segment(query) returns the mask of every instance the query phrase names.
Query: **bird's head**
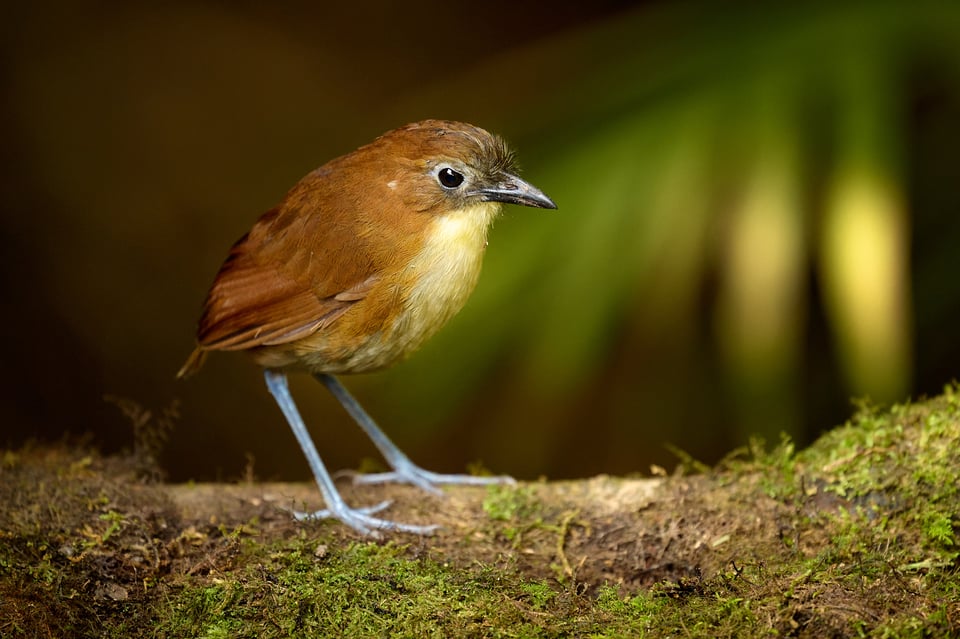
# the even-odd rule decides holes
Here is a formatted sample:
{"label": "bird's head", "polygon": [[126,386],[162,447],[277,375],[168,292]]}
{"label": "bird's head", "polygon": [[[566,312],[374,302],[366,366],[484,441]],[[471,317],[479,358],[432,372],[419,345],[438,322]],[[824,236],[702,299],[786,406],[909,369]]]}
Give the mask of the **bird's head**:
{"label": "bird's head", "polygon": [[426,120],[390,131],[358,151],[380,167],[376,170],[389,189],[396,190],[411,210],[440,214],[474,207],[483,203],[507,203],[554,210],[557,205],[541,191],[518,176],[515,157],[503,139],[475,126],[454,121]]}

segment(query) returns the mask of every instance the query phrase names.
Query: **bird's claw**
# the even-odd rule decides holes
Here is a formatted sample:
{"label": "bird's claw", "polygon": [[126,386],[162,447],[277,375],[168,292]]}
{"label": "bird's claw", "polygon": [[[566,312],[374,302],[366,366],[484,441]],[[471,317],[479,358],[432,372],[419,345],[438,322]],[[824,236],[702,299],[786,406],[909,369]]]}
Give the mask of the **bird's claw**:
{"label": "bird's claw", "polygon": [[411,534],[430,535],[438,529],[439,525],[422,525],[406,524],[378,518],[370,516],[387,508],[392,503],[389,499],[373,506],[362,508],[351,508],[345,505],[337,508],[328,508],[312,512],[296,511],[291,512],[297,521],[328,519],[337,519],[362,534],[378,537],[380,531],[406,532]]}
{"label": "bird's claw", "polygon": [[443,485],[482,486],[509,484],[516,484],[516,480],[508,476],[480,476],[461,474],[443,474],[427,471],[411,463],[399,466],[394,470],[389,472],[354,475],[353,480],[355,484],[403,483],[414,485],[434,495],[442,495],[442,491],[436,486]]}

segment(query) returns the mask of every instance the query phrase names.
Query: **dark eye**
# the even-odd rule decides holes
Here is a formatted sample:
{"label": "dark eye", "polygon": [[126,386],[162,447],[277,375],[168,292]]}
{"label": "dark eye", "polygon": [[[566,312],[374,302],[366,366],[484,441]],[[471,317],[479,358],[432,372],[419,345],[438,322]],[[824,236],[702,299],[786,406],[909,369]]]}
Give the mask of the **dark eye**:
{"label": "dark eye", "polygon": [[443,187],[452,189],[457,187],[462,184],[464,180],[464,175],[448,167],[443,167],[438,173],[438,180]]}

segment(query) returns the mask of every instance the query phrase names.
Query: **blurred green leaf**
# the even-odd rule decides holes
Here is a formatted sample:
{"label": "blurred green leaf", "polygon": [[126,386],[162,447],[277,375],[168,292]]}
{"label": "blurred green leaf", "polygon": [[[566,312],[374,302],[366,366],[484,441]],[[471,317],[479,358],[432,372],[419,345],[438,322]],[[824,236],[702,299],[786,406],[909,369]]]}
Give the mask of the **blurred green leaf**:
{"label": "blurred green leaf", "polygon": [[[617,358],[624,337],[641,327],[647,340],[690,341],[712,324],[719,378],[733,395],[739,434],[796,432],[801,399],[811,274],[822,291],[848,393],[889,401],[910,392],[912,327],[909,284],[909,214],[904,193],[905,125],[900,115],[909,97],[908,69],[916,56],[934,51],[955,73],[960,67],[960,6],[950,3],[880,3],[794,4],[767,9],[662,7],[563,36],[510,59],[513,74],[536,78],[536,67],[552,56],[551,68],[570,68],[561,85],[544,86],[535,112],[511,116],[538,134],[520,149],[531,179],[559,203],[558,212],[510,211],[494,230],[481,284],[462,316],[402,371],[431,381],[406,397],[411,406],[441,415],[481,389],[493,404],[504,386],[522,388],[531,408],[589,403]],[[660,388],[664,402],[686,402],[695,388]],[[447,352],[456,352],[455,375],[442,363]],[[649,380],[650,374],[625,372],[621,361],[618,374]],[[636,370],[663,364],[636,360]],[[478,81],[473,75],[457,80],[458,85]],[[627,395],[605,400],[630,404]]]}

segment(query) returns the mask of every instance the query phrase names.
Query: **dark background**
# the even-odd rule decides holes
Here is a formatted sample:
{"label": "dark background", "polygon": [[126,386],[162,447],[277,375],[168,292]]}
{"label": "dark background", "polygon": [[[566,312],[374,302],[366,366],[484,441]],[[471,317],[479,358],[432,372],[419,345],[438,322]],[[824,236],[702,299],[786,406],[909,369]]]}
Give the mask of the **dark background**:
{"label": "dark background", "polygon": [[[198,377],[182,383],[172,377],[190,351],[201,300],[229,246],[306,172],[402,123],[432,117],[466,120],[504,135],[518,149],[525,176],[559,203],[558,212],[509,208],[493,229],[482,282],[464,312],[417,356],[387,373],[345,379],[374,417],[415,460],[434,470],[460,470],[473,460],[521,478],[646,472],[650,463],[674,464],[665,442],[712,462],[756,434],[775,442],[783,431],[803,443],[848,417],[852,396],[886,402],[937,392],[957,374],[960,351],[960,161],[960,11],[954,3],[806,3],[794,6],[596,2],[573,7],[510,3],[288,3],[280,8],[251,3],[169,3],[163,8],[56,2],[13,7],[2,29],[3,243],[4,356],[1,446],[87,433],[106,452],[132,446],[132,424],[104,395],[130,399],[156,415],[178,401],[179,417],[161,460],[172,479],[236,478],[251,455],[260,478],[304,479],[308,470],[256,368],[238,354],[216,354]],[[353,467],[375,452],[318,383],[298,375],[291,386],[323,455],[332,468]]]}

